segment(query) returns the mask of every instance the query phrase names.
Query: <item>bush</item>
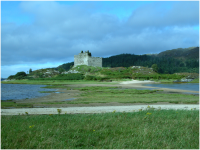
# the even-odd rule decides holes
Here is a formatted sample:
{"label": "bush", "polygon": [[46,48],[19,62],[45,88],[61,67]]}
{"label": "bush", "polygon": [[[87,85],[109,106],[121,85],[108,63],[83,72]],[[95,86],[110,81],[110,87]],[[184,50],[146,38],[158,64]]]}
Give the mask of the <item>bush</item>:
{"label": "bush", "polygon": [[27,75],[26,73],[22,71],[23,72],[19,72],[13,77],[18,80],[25,79],[26,79]]}
{"label": "bush", "polygon": [[15,75],[10,75],[8,78],[9,80],[14,79],[15,79]]}
{"label": "bush", "polygon": [[70,74],[61,74],[54,78],[51,79],[60,80],[83,80],[84,78],[83,74],[77,73],[74,73]]}
{"label": "bush", "polygon": [[97,80],[97,77],[88,75],[85,77],[85,80]]}

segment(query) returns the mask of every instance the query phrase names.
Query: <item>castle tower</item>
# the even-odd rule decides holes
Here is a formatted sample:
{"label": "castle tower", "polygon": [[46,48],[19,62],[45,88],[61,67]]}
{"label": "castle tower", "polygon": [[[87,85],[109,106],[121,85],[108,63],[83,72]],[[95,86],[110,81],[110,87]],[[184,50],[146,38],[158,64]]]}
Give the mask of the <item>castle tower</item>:
{"label": "castle tower", "polygon": [[85,52],[82,51],[82,52],[77,55],[74,55],[74,67],[78,66],[79,65],[95,66],[102,67],[102,57],[91,57],[91,53],[89,51]]}

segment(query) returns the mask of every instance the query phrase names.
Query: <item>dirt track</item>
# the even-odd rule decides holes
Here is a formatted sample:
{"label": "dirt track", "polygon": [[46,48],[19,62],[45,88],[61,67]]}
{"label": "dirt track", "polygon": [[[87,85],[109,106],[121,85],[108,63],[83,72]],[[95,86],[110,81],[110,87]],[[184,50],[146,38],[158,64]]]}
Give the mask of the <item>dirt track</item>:
{"label": "dirt track", "polygon": [[[174,104],[172,105],[142,105],[124,106],[107,106],[89,107],[77,107],[59,108],[62,110],[61,114],[66,114],[91,113],[99,113],[118,112],[136,112],[138,111],[147,109],[148,106],[152,107],[158,110],[159,109],[178,109],[189,110],[194,109],[199,110],[199,105],[195,105],[191,104],[187,105],[183,104]],[[2,109],[1,111],[1,115],[25,115],[26,112],[28,112],[28,114],[58,114],[57,110],[58,108],[25,108],[23,109]]]}

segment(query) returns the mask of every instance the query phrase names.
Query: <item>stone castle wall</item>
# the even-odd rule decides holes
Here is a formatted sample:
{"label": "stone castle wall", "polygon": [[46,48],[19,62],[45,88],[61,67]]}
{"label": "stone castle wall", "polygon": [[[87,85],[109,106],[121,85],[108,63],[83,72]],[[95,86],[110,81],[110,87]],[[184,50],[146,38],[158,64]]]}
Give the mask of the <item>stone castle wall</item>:
{"label": "stone castle wall", "polygon": [[79,53],[78,55],[74,55],[74,67],[75,67],[79,65],[95,66],[102,67],[102,58],[98,57],[92,57],[87,54],[89,53],[84,52],[86,53]]}
{"label": "stone castle wall", "polygon": [[88,57],[89,57],[87,53],[79,53],[79,55],[74,55],[74,67],[78,66],[79,65],[88,65]]}
{"label": "stone castle wall", "polygon": [[102,58],[96,57],[91,57],[89,56],[88,62],[88,66],[95,66],[102,67]]}

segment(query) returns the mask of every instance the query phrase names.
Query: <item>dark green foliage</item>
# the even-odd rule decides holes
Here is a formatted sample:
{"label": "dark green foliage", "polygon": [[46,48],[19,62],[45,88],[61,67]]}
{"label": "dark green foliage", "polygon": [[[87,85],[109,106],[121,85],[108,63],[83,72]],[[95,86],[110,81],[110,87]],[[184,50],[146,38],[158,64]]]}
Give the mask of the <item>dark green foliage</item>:
{"label": "dark green foliage", "polygon": [[[193,48],[188,48],[182,49],[180,48],[166,51],[162,52],[157,55],[141,55],[127,54],[123,54],[112,56],[107,58],[103,58],[102,62],[103,62],[102,66],[105,67],[112,67],[110,68],[117,67],[122,67],[139,66],[150,67],[154,64],[157,64],[158,69],[158,73],[165,74],[171,74],[180,72],[199,73],[199,47],[191,47]],[[69,70],[71,65],[74,65],[74,61],[70,63],[66,63],[58,67],[59,68],[60,67],[64,68],[67,72]],[[86,52],[90,53],[89,51]]]}
{"label": "dark green foliage", "polygon": [[108,58],[103,58],[103,67],[119,67],[140,66],[149,67],[153,65],[153,64],[157,64],[158,68],[158,73],[167,73],[171,74],[179,72],[199,73],[199,46],[195,48],[181,49],[166,51],[159,53],[161,54],[155,55],[142,55],[126,54],[122,54],[114,56],[112,56]]}
{"label": "dark green foliage", "polygon": [[14,79],[20,80],[21,79],[26,79],[27,75],[26,73],[22,71],[23,72],[18,72],[14,77]]}
{"label": "dark green foliage", "polygon": [[99,72],[102,74],[107,75],[107,78],[113,79],[111,78],[119,79],[128,78],[132,78],[132,74],[130,69],[125,68],[121,67],[117,67],[117,68],[108,69],[104,69]]}
{"label": "dark green foliage", "polygon": [[83,74],[77,73],[73,73],[69,74],[61,74],[54,78],[54,79],[59,80],[80,80],[84,79],[84,78]]}
{"label": "dark green foliage", "polygon": [[14,79],[15,79],[15,75],[10,75],[8,78],[9,80]]}
{"label": "dark green foliage", "polygon": [[42,78],[32,79],[35,80],[83,80],[84,78],[83,74],[77,73],[72,73],[70,74],[59,74],[58,76],[50,78]]}
{"label": "dark green foliage", "polygon": [[62,68],[58,68],[58,70],[60,74],[66,70]]}
{"label": "dark green foliage", "polygon": [[153,68],[153,71],[158,72],[158,68],[157,64],[154,64],[150,67]]}
{"label": "dark green foliage", "polygon": [[15,76],[15,77],[22,76],[27,76],[25,72],[21,71],[23,72],[18,72]]}
{"label": "dark green foliage", "polygon": [[66,63],[61,65],[56,68],[57,71],[59,69],[57,68],[62,68],[66,71],[70,70],[71,68],[74,64],[74,62],[69,62],[71,63]]}
{"label": "dark green foliage", "polygon": [[30,67],[29,72],[30,75],[32,73],[32,69]]}
{"label": "dark green foliage", "polygon": [[97,80],[97,77],[88,75],[85,77],[85,80]]}
{"label": "dark green foliage", "polygon": [[167,57],[180,58],[184,58],[182,57],[189,59],[193,58],[198,59],[199,57],[199,47],[188,47],[190,48],[186,48],[182,49],[184,48],[180,48],[169,50],[167,50],[162,52],[157,55],[159,57]]}
{"label": "dark green foliage", "polygon": [[88,56],[92,56],[91,53],[91,51],[90,53],[88,49],[86,52],[88,55]]}
{"label": "dark green foliage", "polygon": [[105,81],[110,79],[110,77],[104,77],[94,76],[88,75],[83,79],[88,80],[92,80]]}
{"label": "dark green foliage", "polygon": [[185,77],[185,75],[170,74],[154,74],[150,75],[138,74],[134,74],[133,77],[135,79],[142,79],[146,80],[155,79],[153,80],[158,79],[180,79]]}

